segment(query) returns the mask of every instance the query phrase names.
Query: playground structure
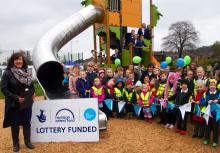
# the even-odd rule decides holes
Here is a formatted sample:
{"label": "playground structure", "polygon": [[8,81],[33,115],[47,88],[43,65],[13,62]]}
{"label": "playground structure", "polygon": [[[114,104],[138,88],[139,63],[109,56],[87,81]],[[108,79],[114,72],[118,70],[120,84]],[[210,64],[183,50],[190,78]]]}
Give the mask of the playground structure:
{"label": "playground structure", "polygon": [[[117,48],[121,51],[122,55],[122,66],[127,66],[132,63],[133,54],[134,46],[131,44],[128,45],[127,48],[123,48],[123,37],[127,32],[127,28],[130,27],[136,28],[140,28],[142,23],[142,0],[130,0],[132,1],[124,0],[107,0],[109,1],[101,0],[91,0],[84,5],[92,4],[96,6],[100,6],[104,11],[104,17],[100,23],[93,24],[94,38],[94,61],[96,62],[98,61],[97,56],[97,48],[96,35],[100,36],[99,37],[99,47],[100,53],[99,58],[100,64],[102,64],[102,51],[105,50],[107,57],[107,62],[106,62],[109,67],[111,66],[110,55],[110,48],[113,49]],[[152,39],[150,40],[145,39],[145,43],[148,47],[142,49],[143,53],[142,58],[143,63],[146,67],[150,63],[154,63],[155,65],[159,65],[159,62],[154,58],[152,50]],[[152,5],[153,7],[152,0],[150,0],[150,11],[151,17],[150,22],[150,32],[152,35],[153,27],[153,23],[152,18],[153,14]]]}
{"label": "playground structure", "polygon": [[[141,23],[141,0],[131,0],[133,1],[122,0],[121,4],[117,3],[113,4],[108,7],[105,0],[94,0],[91,5],[87,6],[75,14],[65,20],[53,28],[44,35],[40,40],[34,49],[33,54],[33,63],[36,71],[37,77],[40,83],[44,89],[46,94],[48,98],[55,99],[60,98],[64,98],[68,97],[67,90],[62,86],[63,74],[63,67],[62,63],[58,60],[57,55],[58,51],[67,43],[76,36],[89,27],[93,25],[96,31],[104,26],[106,31],[106,41],[107,63],[110,67],[110,30],[114,29],[118,30],[118,27],[112,27],[120,25],[120,32],[122,34],[122,26],[133,26],[140,27]],[[122,65],[125,66],[132,62],[132,48],[130,47],[130,52],[126,50],[122,50]],[[146,50],[146,56],[142,57],[146,63],[153,62],[154,64],[158,64],[156,60],[152,55],[151,46],[151,42],[149,46],[150,50]],[[96,51],[96,43],[94,38],[94,45]],[[131,6],[133,8],[131,13],[130,9],[131,11]],[[119,38],[123,36],[121,35],[117,38]],[[122,10],[116,10],[120,8]],[[130,19],[133,22],[129,22]],[[94,37],[96,36],[94,33]],[[123,63],[127,62],[127,64]],[[109,7],[111,10],[110,12]]]}
{"label": "playground structure", "polygon": [[[38,80],[45,92],[45,95],[50,99],[59,99],[70,98],[69,92],[67,90],[62,84],[64,71],[62,63],[58,60],[57,56],[59,50],[67,43],[76,36],[89,27],[93,25],[94,29],[94,37],[96,36],[95,31],[104,26],[106,31],[106,50],[108,58],[107,63],[110,67],[110,26],[120,26],[120,38],[122,38],[122,26],[140,27],[141,23],[141,0],[121,0],[121,4],[119,0],[111,0],[106,4],[106,0],[94,0],[92,4],[87,6],[75,14],[65,20],[53,28],[49,31],[43,36],[35,47],[33,53],[33,62],[36,72]],[[100,128],[105,129],[106,127],[106,117],[104,113],[100,111],[99,116],[99,122]],[[146,54],[147,60],[145,59],[143,60],[150,62],[151,59],[154,59],[151,62],[157,61],[152,57],[151,46],[150,44],[150,51]],[[132,60],[132,48],[129,46],[130,50],[129,58],[130,64]],[[128,61],[126,55],[122,55],[123,61]],[[94,38],[94,46],[96,51],[96,43]],[[133,8],[131,13],[131,7]],[[129,53],[129,51],[123,51]],[[115,29],[118,30],[118,28]],[[122,41],[122,39],[119,40]]]}

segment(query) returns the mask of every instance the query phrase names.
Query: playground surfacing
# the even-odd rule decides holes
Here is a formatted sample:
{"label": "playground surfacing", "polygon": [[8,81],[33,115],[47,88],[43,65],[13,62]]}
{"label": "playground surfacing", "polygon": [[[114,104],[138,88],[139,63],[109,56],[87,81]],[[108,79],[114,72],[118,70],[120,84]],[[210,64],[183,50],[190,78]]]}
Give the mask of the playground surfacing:
{"label": "playground surfacing", "polygon": [[[108,153],[112,152],[117,153],[185,153],[189,152],[194,153],[220,153],[220,147],[214,149],[210,146],[204,146],[201,140],[191,138],[192,131],[192,127],[189,122],[189,131],[188,135],[184,136],[175,133],[171,130],[165,128],[155,122],[151,124],[145,122],[141,120],[133,119],[128,120],[124,119],[117,119],[111,118],[108,123],[108,130],[100,132],[100,141],[96,143],[76,143],[72,142],[60,143],[33,143],[37,148],[31,151],[25,148],[23,141],[22,131],[20,131],[21,148],[20,153],[41,153],[46,152],[61,153]],[[0,131],[1,135],[0,140],[0,153],[7,153],[12,152],[11,142],[10,128],[4,129],[1,126]],[[0,126],[2,124],[3,118],[4,104],[3,100],[0,100]]]}

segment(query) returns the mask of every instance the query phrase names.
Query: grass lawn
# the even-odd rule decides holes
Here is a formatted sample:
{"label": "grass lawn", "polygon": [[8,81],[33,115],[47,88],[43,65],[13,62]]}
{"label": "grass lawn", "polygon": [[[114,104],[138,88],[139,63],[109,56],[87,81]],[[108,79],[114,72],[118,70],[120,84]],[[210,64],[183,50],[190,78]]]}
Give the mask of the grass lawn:
{"label": "grass lawn", "polygon": [[[37,81],[34,81],[34,84],[36,96],[43,96],[44,95],[43,91],[41,87]],[[0,99],[4,99],[4,96],[2,92],[0,90]],[[1,83],[0,85],[1,87]]]}

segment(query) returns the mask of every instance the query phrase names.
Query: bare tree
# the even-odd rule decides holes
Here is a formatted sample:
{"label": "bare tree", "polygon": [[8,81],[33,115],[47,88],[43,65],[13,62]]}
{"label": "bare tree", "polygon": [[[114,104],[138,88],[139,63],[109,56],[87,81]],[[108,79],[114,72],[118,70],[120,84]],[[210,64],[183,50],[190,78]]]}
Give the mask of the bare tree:
{"label": "bare tree", "polygon": [[162,46],[164,50],[171,50],[178,51],[179,57],[182,57],[182,54],[184,50],[189,49],[194,49],[196,48],[196,44],[199,40],[198,32],[195,29],[192,23],[187,21],[180,21],[182,22],[177,22],[173,24],[169,27],[169,31],[168,36],[164,37]]}

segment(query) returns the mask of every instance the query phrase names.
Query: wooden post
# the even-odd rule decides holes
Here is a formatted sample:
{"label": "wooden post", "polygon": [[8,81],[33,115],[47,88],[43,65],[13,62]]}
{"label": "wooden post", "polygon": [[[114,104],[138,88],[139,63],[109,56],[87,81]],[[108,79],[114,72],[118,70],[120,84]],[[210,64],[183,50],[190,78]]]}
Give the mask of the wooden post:
{"label": "wooden post", "polygon": [[99,57],[100,65],[101,67],[102,63],[102,54],[101,41],[101,37],[99,35],[99,42],[100,48],[99,46],[100,50]]}
{"label": "wooden post", "polygon": [[153,44],[153,9],[152,8],[153,4],[153,0],[150,0],[150,29],[151,39],[151,43],[149,47],[150,51],[150,56],[152,56]]}
{"label": "wooden post", "polygon": [[97,48],[96,37],[95,28],[95,24],[93,24],[93,33],[94,47],[94,62],[97,63]]}
{"label": "wooden post", "polygon": [[106,16],[107,20],[106,27],[106,50],[107,60],[107,64],[110,68],[111,65],[110,56],[110,35],[109,20],[109,11],[106,11]]}
{"label": "wooden post", "polygon": [[133,44],[131,42],[129,45],[129,56],[130,60],[129,63],[130,65],[134,62],[132,62],[133,56]]}

